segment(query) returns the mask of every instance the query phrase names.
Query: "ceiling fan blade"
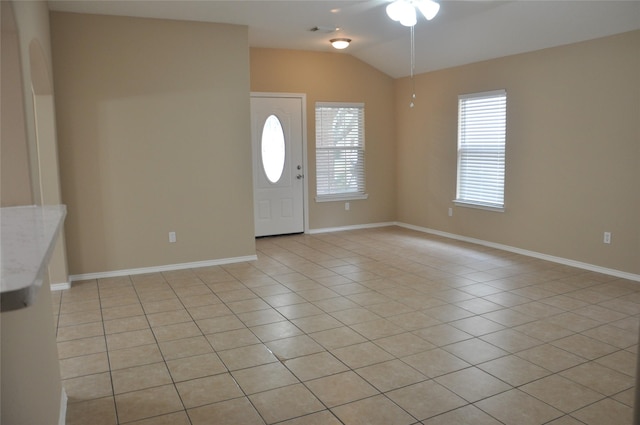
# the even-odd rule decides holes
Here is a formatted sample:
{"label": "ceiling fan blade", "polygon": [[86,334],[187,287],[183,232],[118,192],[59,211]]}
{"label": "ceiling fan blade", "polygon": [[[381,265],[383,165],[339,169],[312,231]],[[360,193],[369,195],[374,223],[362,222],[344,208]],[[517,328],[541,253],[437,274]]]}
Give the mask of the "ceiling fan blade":
{"label": "ceiling fan blade", "polygon": [[367,0],[363,1],[357,1],[352,4],[340,8],[341,11],[345,13],[352,14],[360,13],[368,11],[376,7],[390,3],[393,0]]}

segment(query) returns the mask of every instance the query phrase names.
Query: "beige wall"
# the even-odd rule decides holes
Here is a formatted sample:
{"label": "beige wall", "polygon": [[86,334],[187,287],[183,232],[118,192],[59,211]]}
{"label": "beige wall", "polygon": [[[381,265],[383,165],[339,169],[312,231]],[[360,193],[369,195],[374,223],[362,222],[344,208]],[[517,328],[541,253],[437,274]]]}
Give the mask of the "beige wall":
{"label": "beige wall", "polygon": [[[57,205],[62,203],[60,185],[59,163],[57,152],[57,140],[55,124],[55,109],[53,95],[52,67],[48,5],[44,1],[24,2],[13,2],[19,26],[20,46],[22,60],[23,88],[30,169],[31,190],[34,204],[43,205]],[[64,236],[60,236],[57,241],[48,267],[49,281],[53,284],[65,284],[69,283]]]}
{"label": "beige wall", "polygon": [[[416,76],[418,99],[413,110],[408,108],[406,99],[411,95],[409,79],[397,80],[398,192],[398,220],[409,224],[493,242],[636,274],[640,271],[640,31],[616,36],[468,65]],[[453,206],[456,184],[457,98],[459,94],[486,91],[495,89],[507,89],[507,135],[505,204],[507,212],[499,213]],[[604,231],[612,232],[612,245],[603,244]],[[454,217],[447,217],[448,207],[454,207]]]}
{"label": "beige wall", "polygon": [[4,207],[33,204],[25,114],[19,39],[17,27],[11,2],[1,2],[2,11],[1,16],[2,20],[1,29],[0,90],[1,94],[0,119],[2,126],[0,130],[0,156],[1,160],[0,169],[0,205]]}
{"label": "beige wall", "polygon": [[[51,26],[63,200],[68,206],[66,229],[70,274],[82,274],[254,255],[249,102],[249,54],[246,27],[201,23],[62,13],[51,13]],[[177,232],[177,244],[168,244],[169,231]]]}
{"label": "beige wall", "polygon": [[[395,146],[394,86],[393,79],[350,55],[342,53],[324,53],[273,49],[251,48],[251,90],[257,92],[276,92],[305,93],[307,97],[307,152],[308,168],[306,174],[307,189],[309,196],[309,228],[314,229],[393,221],[395,217],[395,191],[396,187]],[[366,200],[350,201],[350,211],[345,211],[344,201],[315,203],[316,190],[315,157],[315,105],[317,101],[334,102],[365,102],[365,142],[366,190],[369,196]]]}
{"label": "beige wall", "polygon": [[[50,75],[51,62],[49,44],[48,8],[45,2],[11,2],[2,1],[3,32],[2,37],[2,192],[2,206],[7,206],[7,185],[11,193],[22,193],[23,199],[9,204],[40,203],[44,192],[40,190],[41,165],[52,166],[55,162],[55,134],[48,133],[50,143],[47,147],[50,157],[38,161],[38,139],[36,135],[36,121],[32,96],[32,59],[29,47],[36,43],[40,46],[41,72]],[[46,276],[38,291],[35,303],[27,308],[2,313],[0,317],[0,344],[1,362],[0,371],[1,393],[0,423],[20,425],[59,425],[62,390],[54,326],[49,281]],[[6,6],[14,5],[19,55],[15,54],[6,62],[4,22]],[[19,165],[7,177],[5,166],[5,137],[9,128],[17,129],[10,124],[21,125],[21,130],[14,142],[20,140],[20,157],[13,157],[14,165]],[[18,73],[20,82],[12,82],[9,112],[6,107],[5,69],[11,69],[14,77]],[[65,269],[64,259],[58,258],[54,266],[57,271]],[[7,117],[6,112],[15,113],[20,112],[22,116]],[[16,170],[20,171],[20,177],[12,173]],[[53,121],[53,110],[48,118]],[[64,252],[63,245],[56,250]]]}
{"label": "beige wall", "polygon": [[[38,141],[35,108],[33,97],[33,80],[43,80],[49,78],[52,72],[51,65],[51,57],[49,15],[48,7],[46,1],[13,1],[19,33],[23,79],[23,93],[24,97],[26,129],[28,144],[33,204],[43,204],[43,192],[40,186],[42,178],[41,173],[41,166],[48,170],[58,167],[53,164],[57,158],[47,158],[43,161],[39,161],[38,154]],[[40,60],[34,69],[32,50],[33,45],[38,45]],[[55,135],[47,135],[55,144]],[[50,151],[55,148],[48,146],[46,148]],[[59,203],[59,199],[54,202],[46,202],[55,204]],[[49,171],[44,171],[47,176],[51,175]],[[38,84],[40,88],[45,84]],[[54,183],[49,182],[49,187]],[[36,78],[34,74],[38,74]]]}
{"label": "beige wall", "polygon": [[[72,275],[249,255],[253,253],[253,230],[248,91],[302,93],[307,95],[307,129],[309,224],[312,229],[397,221],[638,274],[640,270],[640,196],[634,185],[640,179],[638,53],[638,32],[423,74],[416,77],[417,107],[409,109],[410,87],[409,79],[394,80],[345,53],[326,53],[255,48],[248,50],[246,28],[224,25],[52,13],[59,138],[61,150],[63,199],[69,206],[67,233]],[[506,212],[502,214],[454,206],[456,170],[457,102],[458,94],[505,88],[508,94]],[[316,101],[365,102],[366,110],[367,200],[351,201],[351,211],[345,211],[343,202],[315,203],[315,130],[314,107]],[[602,245],[602,232],[613,232],[613,244]],[[178,232],[178,244],[167,244],[168,231]],[[454,208],[454,217],[447,217],[447,208]]]}

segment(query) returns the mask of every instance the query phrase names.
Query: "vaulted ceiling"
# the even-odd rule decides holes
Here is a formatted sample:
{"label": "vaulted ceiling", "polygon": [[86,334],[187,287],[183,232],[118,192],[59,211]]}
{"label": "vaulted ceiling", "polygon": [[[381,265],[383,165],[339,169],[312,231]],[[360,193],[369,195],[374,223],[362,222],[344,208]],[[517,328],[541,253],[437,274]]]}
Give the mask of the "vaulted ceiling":
{"label": "vaulted ceiling", "polygon": [[[233,0],[229,1],[193,0],[49,0],[49,10],[86,13],[227,23],[249,26],[249,46],[322,51],[336,51],[329,45],[329,38],[346,37],[352,39],[351,45],[340,53],[353,55],[394,78],[406,76],[410,74],[410,30],[387,18],[385,8],[390,0],[299,0],[295,1],[273,0]],[[440,0],[441,6],[439,14],[430,22],[419,16],[415,31],[415,70],[419,73],[616,34],[640,28],[640,1],[590,0],[527,0],[505,1],[479,0]],[[310,31],[313,27],[329,28],[325,31]]]}

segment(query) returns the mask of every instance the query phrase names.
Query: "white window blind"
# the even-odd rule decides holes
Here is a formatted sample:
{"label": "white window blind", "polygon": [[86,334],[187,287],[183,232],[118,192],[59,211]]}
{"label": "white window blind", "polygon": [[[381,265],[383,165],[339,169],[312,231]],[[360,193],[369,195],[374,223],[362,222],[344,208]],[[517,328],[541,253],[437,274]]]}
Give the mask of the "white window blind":
{"label": "white window blind", "polygon": [[336,103],[317,102],[316,107],[316,155],[317,197],[318,201],[348,198],[354,199],[366,197],[365,190],[365,167],[364,108],[364,104]]}
{"label": "white window blind", "polygon": [[506,90],[488,92],[464,95],[459,96],[458,166],[458,173],[456,203],[464,205],[503,210],[504,205],[505,155],[506,123]]}

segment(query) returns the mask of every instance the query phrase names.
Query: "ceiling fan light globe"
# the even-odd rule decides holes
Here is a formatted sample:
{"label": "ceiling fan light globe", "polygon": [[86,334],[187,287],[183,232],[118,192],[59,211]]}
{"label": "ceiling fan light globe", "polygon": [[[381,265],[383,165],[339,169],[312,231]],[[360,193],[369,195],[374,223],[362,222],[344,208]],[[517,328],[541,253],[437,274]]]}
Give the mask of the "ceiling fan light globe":
{"label": "ceiling fan light globe", "polygon": [[400,23],[404,26],[411,27],[416,25],[417,21],[416,10],[412,5],[408,3],[404,3],[402,10],[402,15],[400,19]]}
{"label": "ceiling fan light globe", "polygon": [[440,4],[434,1],[430,0],[421,0],[416,3],[418,8],[427,20],[432,20],[438,13],[440,8]]}
{"label": "ceiling fan light globe", "polygon": [[402,14],[402,5],[403,1],[401,0],[397,0],[387,5],[386,10],[386,12],[390,19],[391,19],[395,21],[400,21]]}

